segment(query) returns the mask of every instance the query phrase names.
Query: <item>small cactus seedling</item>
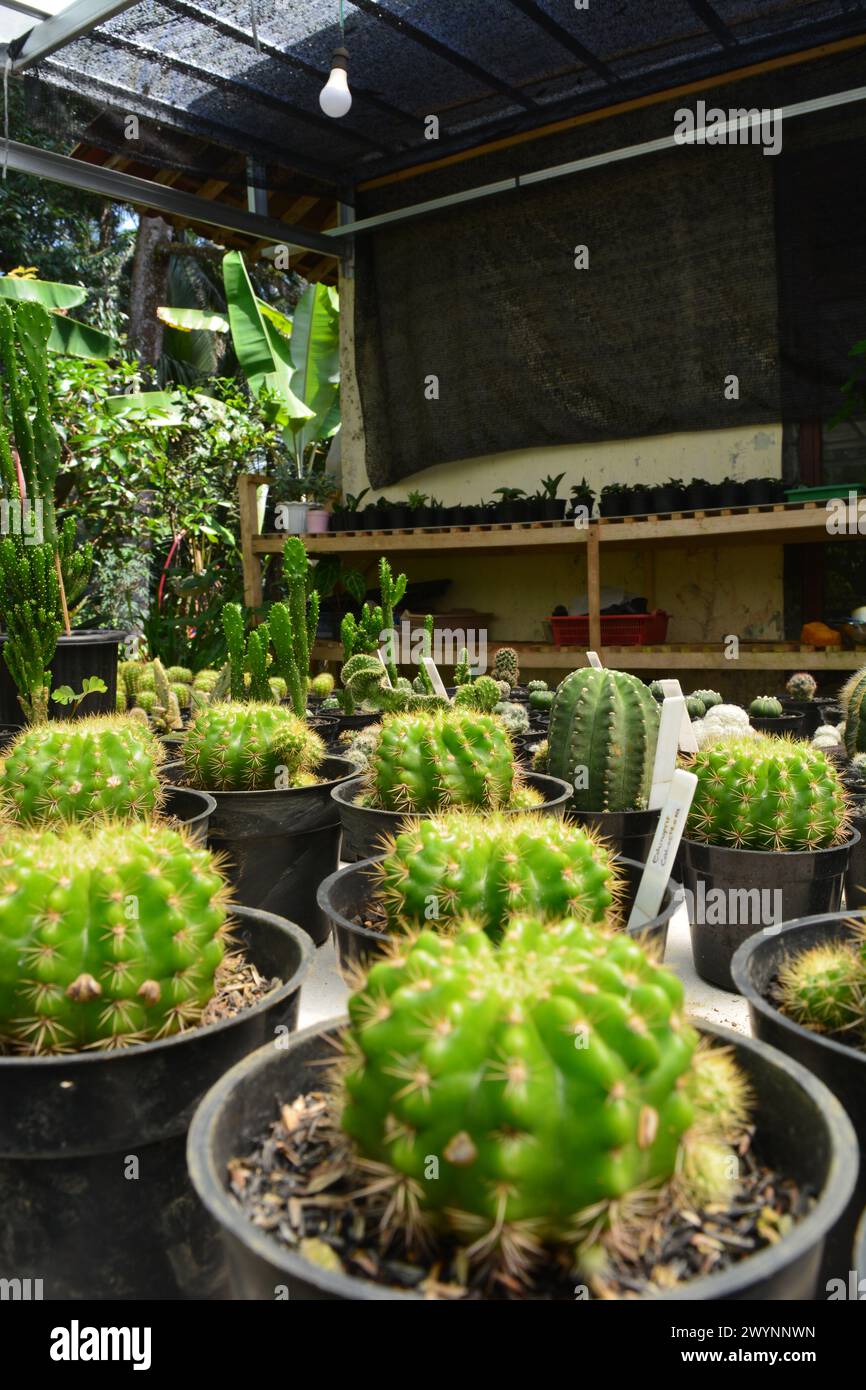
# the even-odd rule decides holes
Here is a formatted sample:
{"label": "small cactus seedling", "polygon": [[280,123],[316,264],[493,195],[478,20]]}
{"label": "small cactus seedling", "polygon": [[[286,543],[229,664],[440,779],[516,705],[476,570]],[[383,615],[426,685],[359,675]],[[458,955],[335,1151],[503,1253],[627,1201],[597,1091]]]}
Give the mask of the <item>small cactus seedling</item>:
{"label": "small cactus seedling", "polygon": [[791,675],[786,684],[786,692],[790,699],[798,701],[813,701],[817,690],[817,683],[810,673],[798,672]]}
{"label": "small cactus seedling", "polygon": [[541,679],[529,681],[527,684],[527,690],[530,695],[536,692],[547,692],[549,689],[547,682]]}
{"label": "small cactus seedling", "polygon": [[774,719],[780,718],[784,712],[779,700],[774,697],[765,695],[754,698],[749,707],[749,714],[755,717]]}
{"label": "small cactus seedling", "polygon": [[333,674],[326,672],[322,672],[314,677],[310,684],[310,693],[318,699],[324,699],[331,695],[335,686],[335,680]]}
{"label": "small cactus seedling", "polygon": [[529,716],[526,708],[520,703],[509,701],[500,701],[494,707],[493,712],[510,734],[516,735],[525,733],[529,731]]}
{"label": "small cactus seedling", "polygon": [[0,763],[0,808],[11,820],[31,825],[90,819],[104,815],[142,819],[159,808],[162,798],[158,768],[165,751],[144,722],[122,715],[49,722],[24,730],[9,747]]}
{"label": "small cactus seedling", "polygon": [[528,701],[530,710],[541,712],[548,712],[552,707],[555,696],[552,691],[546,689],[530,691]]}
{"label": "small cactus seedling", "polygon": [[411,823],[395,837],[377,871],[383,905],[392,930],[402,930],[434,921],[441,930],[468,914],[476,917],[495,941],[499,939],[510,916],[523,911],[551,918],[570,914],[592,922],[601,922],[618,898],[619,880],[613,861],[602,844],[590,831],[533,812],[509,814],[451,811]]}
{"label": "small cactus seedling", "polygon": [[649,794],[660,719],[659,706],[644,683],[628,673],[584,667],[571,673],[558,687],[550,713],[548,766],[550,774],[564,779],[574,787],[573,807],[578,811],[625,811],[644,808]]}
{"label": "small cactus seedling", "polygon": [[68,825],[56,831],[14,828],[4,833],[0,853],[0,1021],[0,1032],[16,1050],[32,1053],[69,1052],[87,1048],[112,1048],[165,1036],[196,1024],[213,992],[215,972],[223,956],[226,887],[216,861],[208,851],[175,830],[146,823],[122,826],[112,822],[87,826]]}
{"label": "small cactus seedling", "polygon": [[802,1025],[822,1033],[856,1032],[862,1042],[866,1027],[866,956],[853,943],[834,941],[821,944],[788,958],[779,971],[775,993],[785,1013]]}
{"label": "small cactus seedling", "polygon": [[374,965],[350,1000],[337,1100],[339,1122],[353,1142],[356,1162],[387,1201],[388,1225],[402,1224],[409,1245],[449,1237],[467,1245],[467,1260],[499,1264],[519,1279],[552,1245],[574,1251],[574,1242],[596,1240],[617,1221],[617,1204],[634,1196],[632,1219],[638,1223],[638,1194],[676,1177],[686,1199],[730,1199],[736,1162],[728,1141],[743,1128],[745,1084],[731,1064],[707,1063],[696,1034],[683,1018],[683,987],[675,975],[651,961],[634,940],[574,920],[550,921],[527,915],[513,919],[499,948],[493,946],[479,923],[469,921],[454,938],[421,931]]}
{"label": "small cactus seedling", "polygon": [[847,832],[847,810],[845,792],[835,767],[821,750],[795,740],[759,735],[744,740],[736,734],[709,742],[696,753],[689,764],[698,781],[687,824],[686,836],[707,843],[745,849],[777,851],[818,850],[840,842]]}
{"label": "small cactus seedling", "polygon": [[498,685],[493,679],[487,676],[480,676],[473,681],[458,687],[455,694],[453,702],[456,707],[487,713],[491,712],[500,700]]}
{"label": "small cactus seedling", "polygon": [[324,744],[306,723],[285,707],[251,702],[246,704],[217,704],[200,711],[185,733],[182,751],[188,778],[192,786],[213,791],[282,790],[314,784],[316,768],[324,756]]}
{"label": "small cactus seedling", "polygon": [[722,696],[717,691],[706,689],[699,689],[691,692],[691,698],[698,698],[704,705],[705,711],[709,712],[712,707],[723,704]]}
{"label": "small cactus seedling", "polygon": [[515,650],[509,647],[502,647],[496,653],[491,674],[493,679],[506,681],[511,689],[518,685],[520,677],[518,656]]}
{"label": "small cactus seedling", "polygon": [[368,803],[393,811],[428,813],[451,807],[475,807],[495,810],[510,805],[515,783],[514,756],[510,738],[496,719],[480,713],[451,709],[418,714],[395,714],[384,717],[375,749],[370,756]]}

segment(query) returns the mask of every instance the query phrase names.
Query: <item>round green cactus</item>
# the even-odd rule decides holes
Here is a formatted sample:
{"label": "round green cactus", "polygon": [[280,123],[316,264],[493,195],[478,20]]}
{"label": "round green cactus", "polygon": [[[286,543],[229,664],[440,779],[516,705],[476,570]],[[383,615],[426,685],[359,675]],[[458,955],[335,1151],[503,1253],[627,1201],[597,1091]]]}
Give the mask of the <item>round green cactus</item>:
{"label": "round green cactus", "polygon": [[391,928],[398,931],[434,921],[441,930],[467,914],[476,918],[494,939],[499,939],[510,916],[526,911],[551,919],[568,914],[593,922],[601,922],[619,898],[620,879],[607,848],[592,833],[556,818],[530,812],[513,814],[452,811],[411,823],[394,838],[376,869],[380,897]]}
{"label": "round green cactus", "polygon": [[453,806],[495,809],[510,805],[515,781],[514,754],[509,735],[494,717],[465,710],[451,709],[429,713],[388,715],[383,719],[375,749],[370,757],[368,783],[370,803],[391,811],[427,813]]}
{"label": "round green cactus", "polygon": [[572,920],[555,922],[527,916],[513,919],[499,948],[493,946],[478,923],[467,922],[454,938],[423,931],[373,966],[350,1002],[342,1071],[342,1128],[352,1139],[361,1167],[372,1171],[395,1221],[406,1224],[410,1239],[447,1235],[469,1245],[469,1259],[503,1259],[514,1274],[543,1253],[543,1244],[569,1245],[616,1216],[609,1204],[677,1175],[684,1187],[698,1149],[722,1145],[722,1125],[733,1109],[721,1103],[718,1084],[702,1085],[697,1036],[683,1019],[683,986],[674,974],[652,962],[633,939]]}
{"label": "round green cactus", "polygon": [[275,701],[280,702],[286,699],[288,694],[288,687],[286,681],[279,677],[270,677],[268,680],[268,686]]}
{"label": "round green cactus", "polygon": [[278,705],[227,702],[211,706],[199,712],[186,732],[182,750],[188,779],[191,785],[205,790],[226,791],[279,790],[315,783],[315,769],[324,756],[324,745],[315,733],[289,709]]}
{"label": "round green cactus", "polygon": [[797,1022],[816,1031],[832,1033],[853,1029],[861,1031],[866,1027],[866,960],[853,944],[839,941],[815,946],[786,960],[780,970],[776,984],[776,994],[784,1011]]}
{"label": "round green cactus", "polygon": [[163,796],[158,771],[165,750],[146,725],[131,716],[117,715],[48,722],[26,728],[7,749],[0,763],[0,809],[13,821],[29,825],[88,819],[107,814],[127,818],[141,818],[158,809]]}
{"label": "round green cactus", "polygon": [[326,698],[333,693],[335,686],[335,680],[333,674],[326,672],[322,672],[314,677],[310,683],[310,692],[315,696],[322,699]]}
{"label": "round green cactus", "polygon": [[527,690],[529,694],[538,691],[548,691],[549,687],[547,681],[540,679],[532,680],[527,683]]}
{"label": "round green cactus", "polygon": [[548,733],[548,765],[550,774],[568,781],[574,788],[573,806],[576,811],[624,811],[644,808],[650,791],[660,717],[659,706],[644,683],[630,674],[587,667],[572,672],[559,686],[552,705]]}
{"label": "round green cactus", "polygon": [[191,686],[180,682],[173,682],[170,687],[171,691],[175,696],[180,710],[188,710],[191,705]]}
{"label": "round green cactus", "polygon": [[722,696],[716,691],[707,689],[700,689],[691,692],[691,698],[697,698],[703,703],[706,711],[717,705],[721,705],[723,702]]}
{"label": "round green cactus", "polygon": [[782,717],[783,709],[779,700],[774,697],[765,695],[754,698],[749,707],[750,716],[774,719]]}
{"label": "round green cactus", "polygon": [[694,756],[689,766],[699,779],[687,823],[686,836],[707,843],[745,849],[787,851],[821,849],[840,842],[847,832],[846,796],[836,768],[820,749],[794,740],[761,735],[743,739],[736,734],[708,743]]}
{"label": "round green cactus", "polygon": [[486,713],[491,713],[501,698],[497,683],[491,678],[487,676],[480,676],[475,680],[458,687],[453,698],[453,703],[455,707]]}
{"label": "round green cactus", "polygon": [[511,735],[527,733],[529,730],[529,717],[527,709],[521,704],[513,701],[500,701],[494,707],[493,712]]}
{"label": "round green cactus", "polygon": [[151,691],[155,690],[156,676],[152,663],[142,667],[138,678],[137,691]]}
{"label": "round green cactus", "polygon": [[137,693],[135,699],[135,706],[143,710],[148,714],[152,713],[156,707],[157,699],[155,691],[147,689],[140,689]]}
{"label": "round green cactus", "polygon": [[173,666],[166,668],[165,674],[170,684],[182,684],[186,686],[191,686],[195,678],[193,673],[190,669],[178,666]]}
{"label": "round green cactus", "polygon": [[531,710],[541,712],[549,711],[552,707],[555,696],[554,692],[547,690],[536,690],[529,693],[528,703]]}
{"label": "round green cactus", "polygon": [[119,826],[111,822],[94,826],[68,825],[57,831],[14,828],[4,834],[0,851],[0,1032],[20,1051],[39,1053],[122,1046],[175,1033],[195,1023],[213,993],[215,972],[223,955],[222,934],[226,916],[226,886],[210,852],[177,831],[147,823]]}
{"label": "round green cactus", "polygon": [[786,684],[786,691],[791,700],[802,701],[810,701],[814,699],[817,689],[817,681],[807,672],[798,672],[791,675]]}
{"label": "round green cactus", "polygon": [[214,669],[205,668],[195,674],[192,684],[194,689],[207,692],[213,689],[216,685],[220,678],[220,673]]}
{"label": "round green cactus", "polygon": [[665,696],[660,680],[654,680],[648,686],[649,690],[653,697],[658,703],[663,703]]}
{"label": "round green cactus", "polygon": [[691,720],[702,719],[706,712],[706,708],[702,700],[694,696],[688,696],[685,701],[687,712]]}

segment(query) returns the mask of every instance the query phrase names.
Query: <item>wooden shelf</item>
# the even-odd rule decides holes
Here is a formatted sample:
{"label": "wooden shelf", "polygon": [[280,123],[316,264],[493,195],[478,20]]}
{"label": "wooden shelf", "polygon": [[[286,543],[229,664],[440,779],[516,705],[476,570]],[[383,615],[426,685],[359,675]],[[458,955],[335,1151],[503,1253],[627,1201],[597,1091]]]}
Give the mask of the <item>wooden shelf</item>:
{"label": "wooden shelf", "polygon": [[[795,671],[801,669],[851,671],[866,665],[866,652],[820,649],[779,643],[741,646],[739,658],[735,661],[728,659],[721,644],[714,646],[698,644],[656,647],[601,647],[599,654],[604,665],[613,669],[673,671],[686,670],[763,670]],[[586,650],[582,647],[559,647],[549,644],[499,639],[490,643],[492,652],[502,646],[512,646],[518,654],[521,669],[550,669],[573,670],[586,664]],[[323,639],[315,644],[312,654],[317,661],[339,662],[343,659],[340,641]]]}
{"label": "wooden shelf", "polygon": [[[303,540],[309,553],[317,555],[365,552],[439,552],[443,550],[497,552],[508,553],[515,549],[530,549],[586,544],[588,528],[577,528],[570,524],[553,522],[522,525],[479,526],[460,528],[364,532],[332,532],[304,535]],[[281,552],[286,538],[284,532],[252,536],[252,552],[258,555]]]}

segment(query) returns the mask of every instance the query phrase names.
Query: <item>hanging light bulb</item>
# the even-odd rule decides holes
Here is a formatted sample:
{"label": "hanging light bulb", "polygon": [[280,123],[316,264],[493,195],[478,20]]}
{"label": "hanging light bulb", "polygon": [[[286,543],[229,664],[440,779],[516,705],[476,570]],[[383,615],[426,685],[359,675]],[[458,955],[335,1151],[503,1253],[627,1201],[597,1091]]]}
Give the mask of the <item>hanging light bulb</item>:
{"label": "hanging light bulb", "polygon": [[349,111],[352,104],[352,96],[349,88],[347,76],[348,50],[344,47],[339,47],[334,51],[331,70],[328,80],[319,95],[320,106],[325,114],[333,118],[344,117]]}

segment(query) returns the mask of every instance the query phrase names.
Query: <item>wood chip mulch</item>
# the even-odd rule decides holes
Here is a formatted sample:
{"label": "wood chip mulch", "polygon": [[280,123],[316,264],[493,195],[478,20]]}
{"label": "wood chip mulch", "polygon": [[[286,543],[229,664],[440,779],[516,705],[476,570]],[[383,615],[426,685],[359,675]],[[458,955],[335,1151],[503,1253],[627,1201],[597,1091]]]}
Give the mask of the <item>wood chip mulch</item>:
{"label": "wood chip mulch", "polygon": [[232,1018],[244,1010],[253,1006],[284,982],[278,977],[263,978],[253,963],[246,959],[242,951],[235,950],[225,955],[217,970],[215,977],[215,992],[202,1014],[199,1026],[205,1026]]}
{"label": "wood chip mulch", "polygon": [[400,1230],[381,1229],[382,1198],[364,1191],[346,1138],[333,1129],[327,1093],[315,1090],[283,1105],[269,1135],[248,1155],[227,1165],[232,1189],[251,1223],[314,1264],[433,1299],[572,1301],[576,1298],[630,1299],[724,1270],[747,1256],[780,1240],[810,1209],[814,1197],[760,1163],[745,1137],[740,1149],[741,1180],[738,1195],[729,1207],[710,1206],[694,1211],[675,1205],[670,1188],[660,1189],[643,1238],[625,1253],[613,1249],[603,1273],[589,1276],[576,1271],[569,1251],[556,1249],[521,1282],[501,1267],[469,1267],[463,1247],[444,1240],[419,1261],[407,1247]]}

